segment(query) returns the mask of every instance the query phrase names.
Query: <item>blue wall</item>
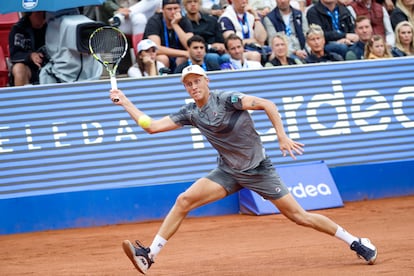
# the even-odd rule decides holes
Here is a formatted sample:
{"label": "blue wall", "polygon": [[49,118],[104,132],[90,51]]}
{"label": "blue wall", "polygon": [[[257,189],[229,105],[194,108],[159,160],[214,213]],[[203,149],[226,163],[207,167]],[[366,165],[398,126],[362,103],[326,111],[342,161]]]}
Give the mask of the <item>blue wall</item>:
{"label": "blue wall", "polygon": [[[110,103],[108,97],[109,81],[101,81],[1,89],[2,96],[9,100],[0,103],[0,233],[11,233],[107,224],[162,218],[173,202],[176,195],[182,191],[194,180],[204,175],[215,166],[215,151],[192,127],[155,135],[145,134],[122,109]],[[268,98],[276,103],[285,123],[285,129],[290,137],[305,143],[307,152],[296,161],[281,157],[274,131],[263,112],[252,112],[253,117],[268,153],[276,165],[297,164],[324,160],[329,167],[344,200],[356,200],[413,194],[414,126],[414,58],[336,63],[270,68],[259,70],[209,73],[212,89],[234,89],[247,93]],[[119,80],[119,87],[144,111],[156,119],[176,110],[189,99],[176,75],[152,78]],[[191,215],[212,215],[238,212],[237,195],[196,212]]]}

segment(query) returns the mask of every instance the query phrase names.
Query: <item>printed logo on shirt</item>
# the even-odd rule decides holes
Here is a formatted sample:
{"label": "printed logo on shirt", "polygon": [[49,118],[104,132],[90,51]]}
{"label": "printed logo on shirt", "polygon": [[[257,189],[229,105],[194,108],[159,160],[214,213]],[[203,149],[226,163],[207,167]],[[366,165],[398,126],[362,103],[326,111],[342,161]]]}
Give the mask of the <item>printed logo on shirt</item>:
{"label": "printed logo on shirt", "polygon": [[239,98],[237,97],[239,96],[234,95],[232,96],[231,97],[231,102],[233,103],[237,103]]}

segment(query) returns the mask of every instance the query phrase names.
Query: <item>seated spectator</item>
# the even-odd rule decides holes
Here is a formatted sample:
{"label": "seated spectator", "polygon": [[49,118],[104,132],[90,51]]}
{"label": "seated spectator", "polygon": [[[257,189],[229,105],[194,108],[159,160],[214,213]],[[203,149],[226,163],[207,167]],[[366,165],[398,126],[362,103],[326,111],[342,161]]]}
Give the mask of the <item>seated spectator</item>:
{"label": "seated spectator", "polygon": [[414,25],[414,2],[411,0],[397,0],[395,9],[391,12],[390,17],[392,26],[395,31],[397,24],[403,21],[407,21]]}
{"label": "seated spectator", "polygon": [[214,16],[216,19],[221,16],[224,11],[224,10],[228,5],[228,1],[226,0],[201,0],[202,4],[201,5],[201,9],[200,9],[202,13]]}
{"label": "seated spectator", "polygon": [[206,71],[215,71],[221,69],[219,63],[213,60],[206,59],[206,42],[200,35],[195,35],[189,39],[187,43],[189,55],[189,59],[185,62],[177,66],[177,67],[174,73],[181,73],[184,68],[190,65],[196,64],[203,68],[205,72]]}
{"label": "seated spectator", "polygon": [[276,7],[276,5],[275,0],[248,0],[248,4],[256,11],[261,18],[263,18],[272,10]]}
{"label": "seated spectator", "polygon": [[144,33],[145,27],[148,20],[160,7],[161,0],[141,0],[136,3],[130,4],[130,1],[108,1],[110,2],[114,2],[116,3],[121,2],[118,8],[114,13],[115,15],[107,21],[113,26],[117,26],[123,33],[132,35]]}
{"label": "seated spectator", "polygon": [[264,68],[260,62],[251,60],[247,60],[244,55],[245,53],[242,39],[238,35],[234,34],[230,34],[225,40],[225,45],[226,49],[230,55],[230,60],[227,62],[220,65],[222,70],[228,70],[251,69],[255,69]]}
{"label": "seated spectator", "polygon": [[381,35],[373,35],[373,37],[367,42],[365,46],[364,57],[366,59],[374,59],[387,58],[391,58],[392,56],[390,52],[389,51],[384,39]]}
{"label": "seated spectator", "polygon": [[136,63],[129,68],[127,73],[129,77],[133,77],[137,78],[149,76],[156,76],[161,74],[160,72],[162,68],[166,68],[164,64],[156,60],[157,53],[157,46],[152,40],[148,39],[144,39],[139,42],[137,46]]}
{"label": "seated spectator", "polygon": [[285,34],[288,38],[289,42],[289,55],[294,55],[301,59],[305,59],[307,55],[305,34],[308,29],[307,19],[301,11],[294,8],[290,6],[291,0],[276,0],[277,7],[270,12],[263,20],[264,26],[267,32],[268,36],[268,44],[271,45],[271,40],[275,34],[281,32]]}
{"label": "seated spectator", "polygon": [[207,59],[212,59],[220,64],[226,61],[228,61],[229,57],[225,50],[223,34],[219,31],[220,27],[216,17],[205,14],[200,12],[201,4],[201,0],[184,0],[183,3],[186,10],[186,17],[191,21],[193,28],[194,34],[198,35],[204,38],[207,44]]}
{"label": "seated spectator", "polygon": [[350,46],[345,59],[348,60],[359,60],[364,58],[365,44],[372,38],[373,32],[369,17],[363,16],[359,16],[356,18],[355,25],[355,31],[359,38],[359,41]]}
{"label": "seated spectator", "polygon": [[12,64],[11,73],[11,86],[21,86],[29,84],[39,84],[39,75],[41,67],[47,62],[46,58],[46,54],[44,50],[46,30],[47,25],[45,18],[45,12],[42,11],[25,13],[19,21],[13,25],[9,34],[9,40],[10,60]]}
{"label": "seated spectator", "polygon": [[383,6],[384,6],[388,13],[388,14],[392,14],[391,13],[394,9],[395,8],[395,4],[396,0],[376,0],[374,1]]}
{"label": "seated spectator", "polygon": [[325,38],[324,33],[321,27],[317,25],[311,24],[308,31],[306,35],[307,43],[310,49],[310,53],[305,60],[306,63],[317,63],[326,62],[343,61],[342,56],[334,52],[328,52],[325,48]]}
{"label": "seated spectator", "polygon": [[219,21],[223,34],[224,40],[231,34],[236,34],[242,39],[243,47],[249,50],[246,54],[246,58],[249,60],[255,60],[260,62],[262,59],[262,52],[267,35],[266,31],[257,12],[248,5],[246,0],[232,0],[230,5],[229,5],[219,19]]}
{"label": "seated spectator", "polygon": [[395,38],[389,15],[386,9],[381,5],[375,2],[375,0],[355,0],[347,7],[351,13],[354,18],[356,18],[363,15],[369,18],[373,29],[373,34],[377,34],[383,36],[386,40],[388,45],[393,46],[395,42]]}
{"label": "seated spectator", "polygon": [[281,33],[277,33],[273,38],[271,45],[272,49],[272,53],[270,57],[268,62],[265,65],[265,67],[279,66],[284,65],[293,65],[302,64],[302,62],[297,58],[292,58],[288,56],[288,39],[285,35]]}
{"label": "seated spectator", "polygon": [[188,18],[182,16],[181,11],[180,0],[163,0],[162,5],[162,12],[155,14],[149,19],[145,28],[144,37],[152,40],[158,47],[157,59],[167,66],[173,72],[178,64],[185,62],[188,58],[187,43],[188,39],[193,36],[193,30],[192,25]]}
{"label": "seated spectator", "polygon": [[414,28],[412,24],[410,22],[406,21],[401,21],[403,22],[398,23],[395,30],[396,38],[395,48],[394,46],[392,49],[392,54],[394,57],[413,56],[414,54],[414,37],[413,39],[414,32]]}
{"label": "seated spectator", "polygon": [[307,12],[307,19],[309,24],[320,25],[325,35],[326,47],[327,52],[334,52],[340,54],[344,59],[349,46],[358,41],[358,37],[354,32],[354,21],[352,15],[346,7],[338,3],[338,0],[320,0],[312,6]]}
{"label": "seated spectator", "polygon": [[[102,22],[109,25],[109,19],[111,19],[117,12],[121,13],[125,8],[126,10],[125,12],[130,12],[126,9],[130,6],[130,1],[122,0],[106,0],[100,5],[94,5],[81,7],[80,12],[84,15],[93,20]],[[136,0],[131,0],[131,5],[137,2]]]}

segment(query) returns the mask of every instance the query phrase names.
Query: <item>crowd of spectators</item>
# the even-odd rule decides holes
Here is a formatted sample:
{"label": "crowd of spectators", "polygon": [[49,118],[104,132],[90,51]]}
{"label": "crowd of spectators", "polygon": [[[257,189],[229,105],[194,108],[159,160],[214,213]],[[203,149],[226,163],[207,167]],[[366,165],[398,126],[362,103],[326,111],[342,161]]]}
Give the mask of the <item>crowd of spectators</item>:
{"label": "crowd of spectators", "polygon": [[[126,75],[132,77],[140,77],[160,75],[164,73],[178,73],[187,64],[198,64],[209,70],[233,70],[336,61],[409,56],[414,55],[414,0],[210,0],[107,0],[102,6],[84,7],[79,10],[90,19],[118,27],[128,35],[141,34],[143,39],[136,45],[131,45],[135,51],[134,62]],[[40,50],[45,43],[44,35],[47,24],[44,13],[26,13],[11,30],[9,40],[11,68],[11,85],[38,84],[38,73],[48,55]]]}

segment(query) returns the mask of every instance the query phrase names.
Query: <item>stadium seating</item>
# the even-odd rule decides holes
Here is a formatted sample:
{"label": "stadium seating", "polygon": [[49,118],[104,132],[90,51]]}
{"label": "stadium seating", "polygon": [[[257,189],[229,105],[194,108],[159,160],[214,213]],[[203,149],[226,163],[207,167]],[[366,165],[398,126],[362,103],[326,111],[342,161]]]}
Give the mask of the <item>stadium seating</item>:
{"label": "stadium seating", "polygon": [[10,56],[9,52],[8,41],[9,37],[9,33],[12,27],[19,19],[19,13],[15,12],[15,13],[4,14],[0,14],[0,37],[1,45],[3,52],[6,57]]}
{"label": "stadium seating", "polygon": [[19,12],[13,12],[15,13],[1,14],[0,15],[0,71],[0,87],[4,87],[8,85],[8,76],[9,72],[8,61],[10,56],[9,47],[9,34],[12,27],[19,19]]}
{"label": "stadium seating", "polygon": [[6,56],[4,54],[3,49],[4,48],[0,47],[0,87],[6,87],[8,84],[8,72],[9,72],[6,60]]}

